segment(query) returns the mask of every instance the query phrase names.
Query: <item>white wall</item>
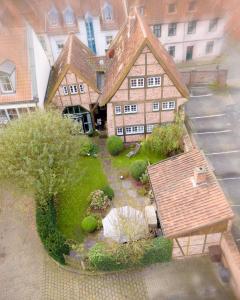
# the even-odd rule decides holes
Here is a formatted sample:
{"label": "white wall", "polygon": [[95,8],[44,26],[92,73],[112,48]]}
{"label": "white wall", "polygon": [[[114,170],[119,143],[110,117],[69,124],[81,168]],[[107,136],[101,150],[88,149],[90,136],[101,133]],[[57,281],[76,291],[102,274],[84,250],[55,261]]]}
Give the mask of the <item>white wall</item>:
{"label": "white wall", "polygon": [[[194,46],[193,59],[208,58],[206,57],[212,58],[220,54],[222,50],[224,32],[224,28],[226,21],[225,17],[221,19],[219,19],[217,27],[215,31],[209,33],[209,20],[197,21],[196,30],[194,34],[187,34],[188,27],[188,23],[177,23],[177,31],[176,36],[168,37],[168,24],[162,24],[162,28],[160,40],[167,50],[169,46],[175,46],[175,56],[174,60],[177,62],[186,61],[186,54],[187,46]],[[208,41],[214,41],[214,45],[213,52],[209,54],[206,54],[206,45]]]}
{"label": "white wall", "polygon": [[35,71],[36,75],[37,89],[37,94],[39,101],[38,105],[43,108],[45,96],[49,78],[49,76],[51,68],[47,57],[38,38],[32,29],[30,29],[31,31],[32,39],[34,54]]}

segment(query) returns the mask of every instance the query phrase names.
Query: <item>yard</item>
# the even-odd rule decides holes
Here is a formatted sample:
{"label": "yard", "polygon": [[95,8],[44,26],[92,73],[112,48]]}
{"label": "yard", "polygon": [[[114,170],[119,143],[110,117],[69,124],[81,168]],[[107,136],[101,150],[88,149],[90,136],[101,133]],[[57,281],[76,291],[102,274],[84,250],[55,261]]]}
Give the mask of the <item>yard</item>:
{"label": "yard", "polygon": [[61,232],[69,239],[73,239],[79,242],[83,241],[85,235],[81,227],[81,222],[84,217],[89,204],[87,200],[90,193],[95,190],[101,188],[107,184],[107,179],[102,168],[102,164],[100,159],[89,157],[80,157],[76,164],[75,169],[72,170],[73,174],[76,179],[68,188],[65,192],[61,194],[58,200],[58,226]]}
{"label": "yard", "polygon": [[150,162],[151,164],[156,163],[161,160],[165,158],[160,155],[158,155],[149,151],[143,143],[138,153],[134,156],[130,158],[127,157],[127,155],[131,150],[131,148],[127,148],[123,150],[120,154],[116,156],[112,156],[112,163],[113,167],[121,169],[127,169],[132,162],[136,160],[145,160]]}

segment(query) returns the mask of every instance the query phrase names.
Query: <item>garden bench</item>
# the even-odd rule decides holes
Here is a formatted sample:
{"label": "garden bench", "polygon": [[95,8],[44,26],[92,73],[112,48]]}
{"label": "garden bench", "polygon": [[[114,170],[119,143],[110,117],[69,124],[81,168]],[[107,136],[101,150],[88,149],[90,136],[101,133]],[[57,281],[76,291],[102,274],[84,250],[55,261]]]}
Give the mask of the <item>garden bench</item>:
{"label": "garden bench", "polygon": [[135,148],[126,155],[126,156],[130,158],[136,155],[139,151],[141,147],[141,144],[137,143],[136,142]]}

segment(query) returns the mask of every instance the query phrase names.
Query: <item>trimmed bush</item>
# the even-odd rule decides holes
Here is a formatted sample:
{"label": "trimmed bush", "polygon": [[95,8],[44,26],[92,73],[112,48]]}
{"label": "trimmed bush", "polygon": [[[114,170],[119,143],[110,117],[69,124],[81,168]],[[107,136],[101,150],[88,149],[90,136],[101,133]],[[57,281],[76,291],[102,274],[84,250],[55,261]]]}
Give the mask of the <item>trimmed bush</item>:
{"label": "trimmed bush", "polygon": [[88,255],[90,266],[94,268],[95,270],[104,271],[114,271],[123,269],[127,267],[126,265],[122,265],[121,263],[117,262],[116,258],[113,253],[107,249],[106,245],[98,243],[90,249]]}
{"label": "trimmed bush", "polygon": [[173,245],[172,241],[161,237],[150,240],[145,240],[119,245],[114,249],[110,248],[105,244],[99,243],[92,247],[88,253],[88,257],[90,265],[93,269],[101,271],[115,271],[129,268],[134,267],[150,265],[151,264],[170,261],[172,256],[172,251]]}
{"label": "trimmed bush", "polygon": [[121,138],[117,136],[110,136],[109,138],[108,136],[107,143],[107,148],[110,154],[114,156],[118,155],[122,150],[123,150],[124,146],[123,142]]}
{"label": "trimmed bush", "polygon": [[96,145],[91,141],[91,139],[85,136],[82,136],[80,139],[80,149],[79,151],[81,156],[87,156],[96,154],[98,150]]}
{"label": "trimmed bush", "polygon": [[105,186],[101,189],[107,197],[111,200],[114,198],[114,193],[113,189],[109,186],[107,186],[109,185]]}
{"label": "trimmed bush", "polygon": [[51,257],[60,263],[65,265],[65,260],[63,254],[69,254],[70,249],[68,245],[66,244],[66,240],[62,234],[58,231],[56,223],[56,212],[53,200],[48,200],[46,207],[37,207],[36,212],[36,217],[37,229],[42,242],[45,248]]}
{"label": "trimmed bush", "polygon": [[143,265],[147,265],[157,263],[164,262],[168,262],[171,260],[172,256],[173,243],[172,240],[169,240],[162,237],[160,237],[152,240],[151,246],[147,248],[146,251],[143,256],[140,263]]}
{"label": "trimmed bush", "polygon": [[82,228],[84,231],[89,233],[93,232],[97,229],[98,223],[95,217],[90,215],[86,217],[85,217],[82,222],[81,224]]}
{"label": "trimmed bush", "polygon": [[90,203],[90,209],[95,210],[104,210],[110,205],[110,201],[109,199],[102,190],[96,190],[90,194],[88,198],[88,202]]}
{"label": "trimmed bush", "polygon": [[143,160],[137,160],[133,162],[130,166],[130,173],[133,178],[139,181],[141,177],[145,172],[147,167],[147,161]]}

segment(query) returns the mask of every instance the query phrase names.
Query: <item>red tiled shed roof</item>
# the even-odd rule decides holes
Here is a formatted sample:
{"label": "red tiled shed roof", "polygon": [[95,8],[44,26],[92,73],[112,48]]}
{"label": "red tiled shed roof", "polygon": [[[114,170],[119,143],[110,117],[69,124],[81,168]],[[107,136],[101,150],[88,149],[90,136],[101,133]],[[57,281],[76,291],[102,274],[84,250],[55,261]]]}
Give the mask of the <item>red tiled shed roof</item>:
{"label": "red tiled shed roof", "polygon": [[[208,164],[203,154],[196,148],[191,151],[168,159],[154,165],[148,166],[148,172],[155,198],[161,224],[163,232],[166,237],[176,237],[181,236],[211,225],[233,218],[233,213],[227,200],[213,172],[209,168]],[[195,167],[207,167],[207,184],[203,184],[194,186],[192,182],[193,173]]]}

